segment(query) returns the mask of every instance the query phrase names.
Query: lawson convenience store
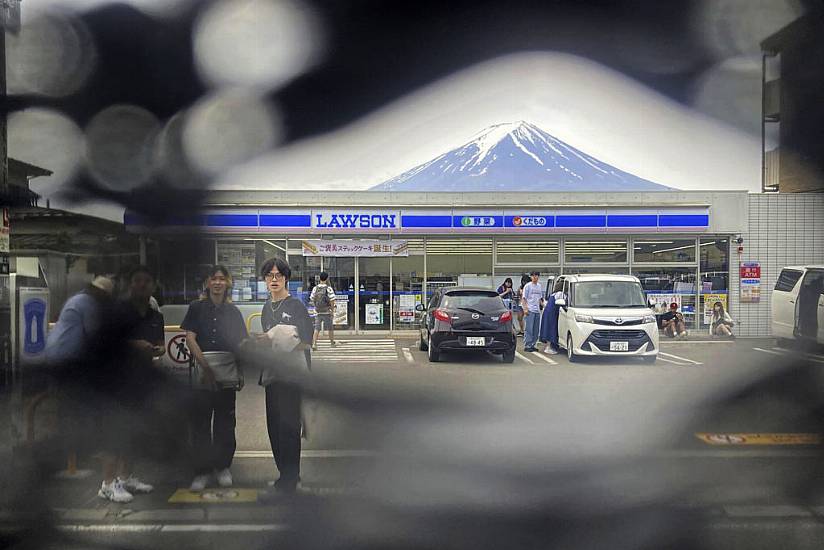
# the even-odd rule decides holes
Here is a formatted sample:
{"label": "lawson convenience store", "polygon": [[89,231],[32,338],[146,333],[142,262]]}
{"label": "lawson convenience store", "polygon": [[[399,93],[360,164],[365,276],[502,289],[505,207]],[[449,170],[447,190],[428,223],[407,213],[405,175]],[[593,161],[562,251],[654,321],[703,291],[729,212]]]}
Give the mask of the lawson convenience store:
{"label": "lawson convenience store", "polygon": [[617,193],[418,193],[215,191],[210,195],[207,208],[198,218],[173,220],[159,227],[148,228],[137,215],[125,214],[127,228],[141,235],[141,253],[149,264],[157,266],[164,304],[185,304],[198,297],[208,265],[221,262],[232,271],[234,282],[233,298],[243,309],[258,310],[267,293],[257,269],[268,256],[283,256],[292,267],[291,293],[305,299],[321,271],[328,271],[340,305],[336,321],[339,329],[354,331],[399,331],[417,328],[416,304],[424,302],[435,288],[456,285],[496,287],[508,276],[518,283],[521,274],[538,268],[542,282],[563,273],[630,273],[639,277],[646,291],[664,301],[678,300],[693,327],[703,326],[704,301],[729,298],[730,249],[733,238],[747,230],[747,193],[741,192]]}

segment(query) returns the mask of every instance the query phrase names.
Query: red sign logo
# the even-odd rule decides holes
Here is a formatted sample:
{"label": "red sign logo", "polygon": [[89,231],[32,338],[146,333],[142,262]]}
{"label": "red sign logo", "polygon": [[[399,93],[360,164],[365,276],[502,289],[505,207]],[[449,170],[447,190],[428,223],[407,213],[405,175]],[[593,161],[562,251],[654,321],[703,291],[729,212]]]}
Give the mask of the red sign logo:
{"label": "red sign logo", "polygon": [[518,216],[514,216],[516,217],[513,217],[513,225],[516,226],[521,226],[522,224],[522,218]]}
{"label": "red sign logo", "polygon": [[186,338],[185,334],[178,334],[169,340],[167,347],[167,351],[170,358],[177,363],[188,363],[191,355],[186,343]]}

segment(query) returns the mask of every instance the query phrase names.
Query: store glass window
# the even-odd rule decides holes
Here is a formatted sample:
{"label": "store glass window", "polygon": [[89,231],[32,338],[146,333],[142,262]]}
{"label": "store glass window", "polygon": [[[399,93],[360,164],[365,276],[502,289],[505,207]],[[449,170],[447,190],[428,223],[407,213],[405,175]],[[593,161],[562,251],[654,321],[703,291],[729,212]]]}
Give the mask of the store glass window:
{"label": "store glass window", "polygon": [[515,264],[534,265],[546,265],[557,264],[559,260],[559,241],[553,240],[496,239],[496,265],[511,265]]}
{"label": "store glass window", "polygon": [[288,260],[292,273],[289,284],[289,288],[291,295],[301,300],[308,305],[309,292],[316,282],[318,276],[322,269],[322,257],[303,256],[302,240],[318,237],[306,236],[288,236],[287,241]]}
{"label": "store glass window", "polygon": [[564,243],[564,254],[566,263],[582,263],[627,262],[627,243],[626,239],[567,239]]}
{"label": "store glass window", "polygon": [[674,302],[679,305],[679,309],[683,314],[688,328],[695,328],[697,322],[696,296],[697,298],[696,271],[695,267],[635,267],[632,274],[638,278],[647,297],[654,302],[653,308],[657,316],[661,315],[669,309],[670,304]]}
{"label": "store glass window", "polygon": [[480,286],[493,289],[492,270],[493,243],[491,238],[473,238],[455,237],[439,239],[427,239],[426,243],[427,263],[427,295],[431,295],[433,288],[462,285]]}
{"label": "store glass window", "polygon": [[232,277],[232,301],[237,302],[248,302],[256,300],[257,290],[256,243],[252,241],[218,241],[216,249],[217,263],[227,267]]}
{"label": "store glass window", "polygon": [[215,241],[211,239],[181,237],[168,240],[161,240],[158,244],[158,288],[156,292],[156,297],[161,304],[178,305],[188,304],[199,297],[204,287],[204,283],[210,268],[215,262]]}
{"label": "store glass window", "polygon": [[633,261],[636,263],[695,263],[696,259],[696,243],[695,239],[657,239],[637,238],[633,244]]}
{"label": "store glass window", "polygon": [[730,243],[728,238],[720,238],[709,237],[700,239],[699,248],[700,254],[701,290],[701,326],[709,326],[711,317],[711,307],[716,301],[720,301],[725,308],[729,308],[729,249]]}

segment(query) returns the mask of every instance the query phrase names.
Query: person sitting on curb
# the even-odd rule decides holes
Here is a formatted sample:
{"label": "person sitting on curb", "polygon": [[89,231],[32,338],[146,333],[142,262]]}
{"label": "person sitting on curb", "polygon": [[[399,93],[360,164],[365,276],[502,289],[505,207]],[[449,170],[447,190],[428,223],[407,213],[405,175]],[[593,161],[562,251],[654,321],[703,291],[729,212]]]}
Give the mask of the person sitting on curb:
{"label": "person sitting on curb", "polygon": [[666,335],[672,338],[685,338],[687,335],[684,318],[682,313],[678,312],[678,305],[675,301],[670,304],[670,310],[662,315],[661,320],[661,327],[665,335]]}
{"label": "person sitting on curb", "polygon": [[709,330],[711,336],[720,336],[734,339],[735,337],[731,329],[735,324],[728,312],[724,309],[723,305],[720,301],[716,301],[713,305],[712,314],[712,318]]}

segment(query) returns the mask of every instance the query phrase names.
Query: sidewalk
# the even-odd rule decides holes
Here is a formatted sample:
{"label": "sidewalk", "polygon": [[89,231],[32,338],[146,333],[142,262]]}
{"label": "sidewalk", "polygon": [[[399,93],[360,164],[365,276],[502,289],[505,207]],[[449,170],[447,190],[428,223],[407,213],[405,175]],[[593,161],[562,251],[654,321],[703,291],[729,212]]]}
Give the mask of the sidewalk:
{"label": "sidewalk", "polygon": [[188,491],[191,475],[187,468],[165,467],[154,464],[139,463],[135,470],[141,479],[154,485],[154,492],[143,495],[134,495],[133,502],[120,504],[101,499],[97,494],[101,482],[99,470],[91,470],[86,477],[69,479],[49,474],[37,479],[25,465],[17,466],[17,476],[4,485],[0,505],[0,526],[17,527],[45,519],[57,524],[72,523],[136,523],[159,522],[164,524],[178,522],[198,523],[209,522],[282,523],[286,517],[286,511],[298,502],[308,506],[317,506],[311,502],[354,492],[354,487],[333,486],[306,479],[294,495],[281,494],[267,485],[267,479],[272,477],[274,470],[270,459],[236,461],[232,468],[236,483],[230,488],[219,488],[214,481],[210,487],[199,493]]}

